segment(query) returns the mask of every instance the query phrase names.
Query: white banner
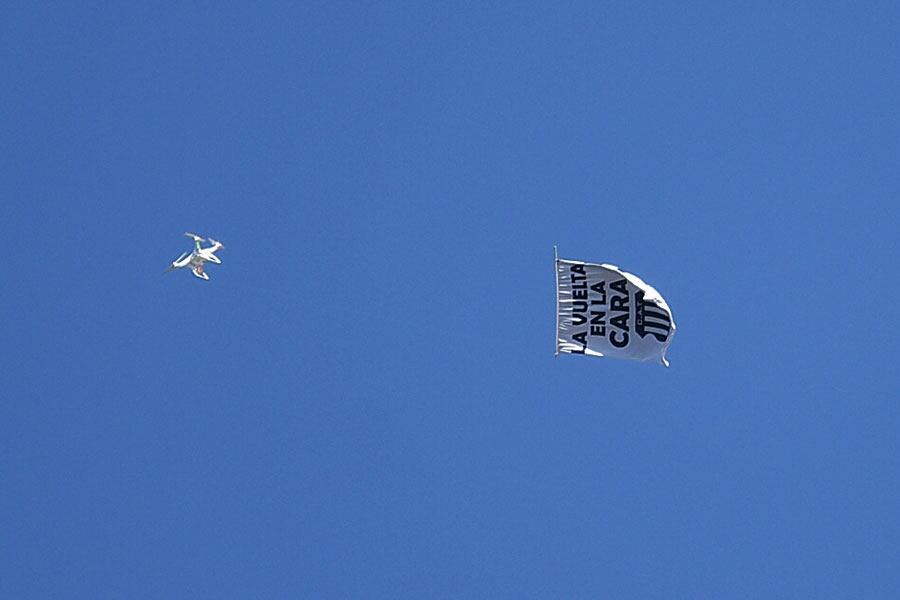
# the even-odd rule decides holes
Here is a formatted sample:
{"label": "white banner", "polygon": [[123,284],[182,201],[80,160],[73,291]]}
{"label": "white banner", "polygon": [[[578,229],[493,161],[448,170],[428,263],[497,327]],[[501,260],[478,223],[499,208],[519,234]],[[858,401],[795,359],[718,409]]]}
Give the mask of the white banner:
{"label": "white banner", "polygon": [[665,367],[669,366],[665,353],[673,338],[676,327],[670,308],[658,292],[638,277],[609,264],[595,264],[556,258],[557,284],[557,352],[603,356],[642,361],[659,360]]}

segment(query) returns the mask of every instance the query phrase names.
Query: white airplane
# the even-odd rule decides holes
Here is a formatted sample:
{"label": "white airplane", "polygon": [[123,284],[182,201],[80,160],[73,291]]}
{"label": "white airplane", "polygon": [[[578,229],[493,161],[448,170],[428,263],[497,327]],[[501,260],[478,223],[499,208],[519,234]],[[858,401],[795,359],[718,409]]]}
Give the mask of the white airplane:
{"label": "white airplane", "polygon": [[168,272],[172,270],[190,266],[193,273],[196,277],[209,281],[209,276],[204,270],[204,263],[209,262],[217,264],[221,264],[221,260],[213,254],[225,246],[220,242],[211,238],[207,238],[212,245],[206,248],[200,246],[205,239],[191,232],[186,232],[185,235],[194,239],[195,249],[191,253],[186,252],[170,264],[164,272]]}

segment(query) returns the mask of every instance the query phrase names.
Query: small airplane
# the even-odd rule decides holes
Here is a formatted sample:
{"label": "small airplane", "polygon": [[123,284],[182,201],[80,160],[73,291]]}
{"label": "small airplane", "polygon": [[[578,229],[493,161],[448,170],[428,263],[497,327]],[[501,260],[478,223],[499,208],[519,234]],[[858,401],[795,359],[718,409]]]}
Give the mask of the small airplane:
{"label": "small airplane", "polygon": [[196,277],[209,281],[209,276],[204,270],[204,263],[209,262],[217,264],[221,264],[221,260],[214,254],[219,250],[224,248],[224,245],[220,242],[211,238],[206,239],[213,245],[205,248],[200,246],[205,239],[191,232],[186,232],[185,235],[193,239],[196,248],[191,252],[185,252],[174,261],[165,269],[164,273],[176,269],[190,266],[193,273]]}

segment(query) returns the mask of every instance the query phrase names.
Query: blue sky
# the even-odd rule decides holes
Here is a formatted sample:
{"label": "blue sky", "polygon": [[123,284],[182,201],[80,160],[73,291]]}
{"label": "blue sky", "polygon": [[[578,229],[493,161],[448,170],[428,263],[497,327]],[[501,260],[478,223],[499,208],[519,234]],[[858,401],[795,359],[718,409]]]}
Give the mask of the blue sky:
{"label": "blue sky", "polygon": [[[896,284],[900,132],[900,10],[895,3],[574,3],[428,3],[131,4],[9,5],[0,24],[2,214],[0,218],[0,390],[0,596],[12,598],[896,598],[900,593],[900,480]],[[553,244],[565,258],[616,263],[661,290],[675,313],[679,333],[668,353],[673,367],[554,355]],[[217,237],[227,245],[208,282],[161,270],[190,244],[186,229]]]}

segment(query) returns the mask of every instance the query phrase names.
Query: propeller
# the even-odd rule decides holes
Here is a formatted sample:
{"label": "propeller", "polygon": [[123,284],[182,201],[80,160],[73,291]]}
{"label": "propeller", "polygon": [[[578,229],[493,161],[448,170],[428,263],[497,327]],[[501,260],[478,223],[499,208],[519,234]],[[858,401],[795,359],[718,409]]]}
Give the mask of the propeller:
{"label": "propeller", "polygon": [[184,252],[176,259],[165,269],[163,273],[167,273],[175,268],[175,263],[177,263],[181,261],[189,255],[189,253],[188,252]]}

